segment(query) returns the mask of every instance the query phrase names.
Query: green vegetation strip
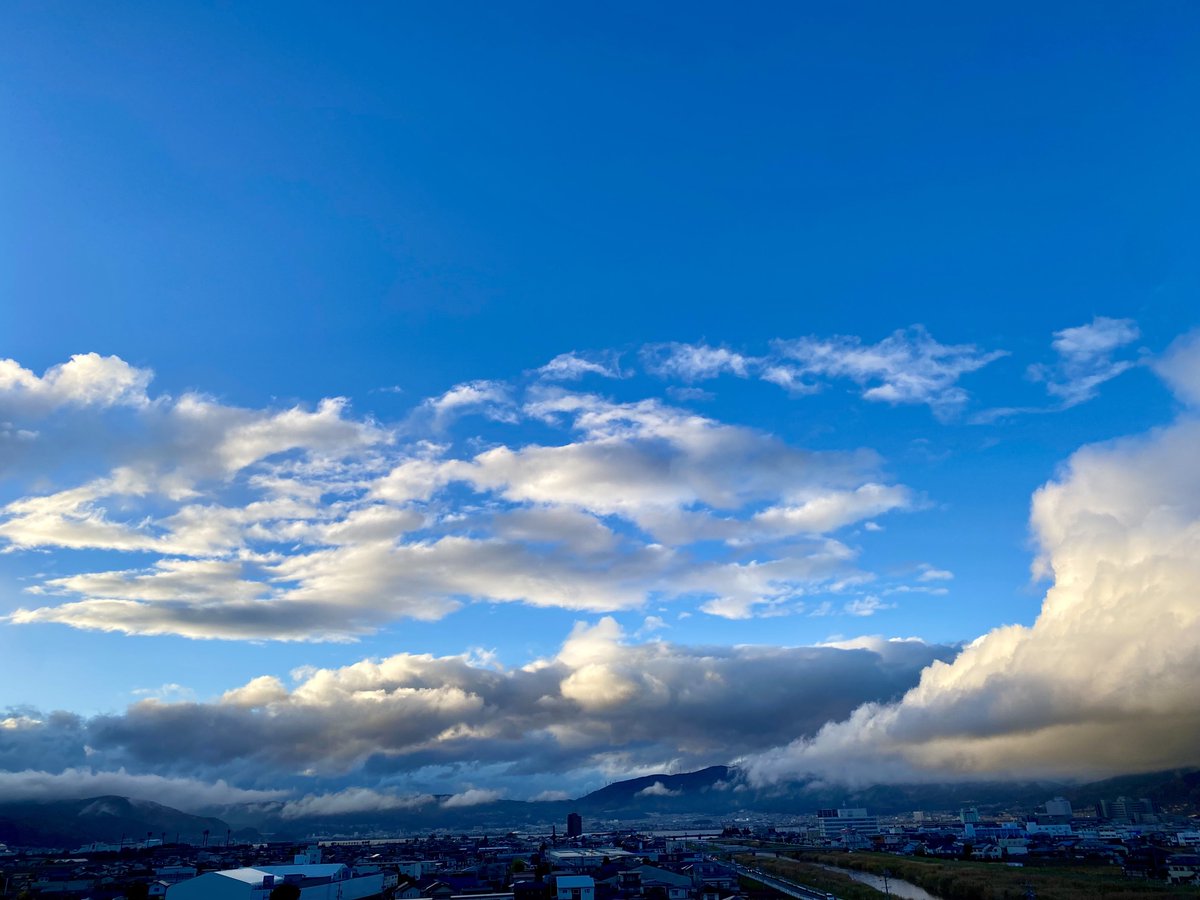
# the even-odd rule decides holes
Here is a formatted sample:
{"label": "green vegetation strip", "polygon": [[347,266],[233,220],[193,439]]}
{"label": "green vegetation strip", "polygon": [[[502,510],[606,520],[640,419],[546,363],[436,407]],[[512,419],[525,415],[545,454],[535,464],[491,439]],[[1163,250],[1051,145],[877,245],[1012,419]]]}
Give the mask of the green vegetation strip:
{"label": "green vegetation strip", "polygon": [[[1197,897],[1195,887],[1172,887],[1161,883],[1129,881],[1114,867],[1011,867],[1004,864],[908,857],[858,852],[852,854],[793,851],[790,858],[755,857],[748,864],[798,882],[821,886],[810,880],[812,870],[836,876],[817,867],[823,864],[881,875],[886,871],[892,876],[919,886],[943,900],[1026,900],[1028,886],[1033,887],[1038,900],[1144,900],[1150,898]],[[852,894],[840,887],[824,887],[828,891],[851,900],[878,900],[881,893],[867,888],[867,894]]]}

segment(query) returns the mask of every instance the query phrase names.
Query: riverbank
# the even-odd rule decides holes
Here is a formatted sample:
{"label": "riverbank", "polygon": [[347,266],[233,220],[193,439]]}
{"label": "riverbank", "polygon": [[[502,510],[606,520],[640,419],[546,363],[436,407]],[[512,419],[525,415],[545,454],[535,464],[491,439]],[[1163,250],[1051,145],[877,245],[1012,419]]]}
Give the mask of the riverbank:
{"label": "riverbank", "polygon": [[[784,877],[790,880],[824,892],[830,893],[843,900],[880,900],[880,893],[871,888],[857,882],[847,875],[830,871],[817,864],[809,864],[786,860],[789,865],[785,873],[782,868],[774,868],[766,863],[778,862],[776,860],[748,856],[740,858],[744,863]],[[749,879],[741,879],[743,889],[756,889],[759,885]],[[777,898],[782,895],[774,894]]]}
{"label": "riverbank", "polygon": [[827,870],[846,875],[855,881],[870,887],[880,893],[902,900],[943,900],[918,886],[889,874],[879,875],[863,871],[846,869],[832,866],[821,866]]}
{"label": "riverbank", "polygon": [[[821,871],[823,865],[881,875],[885,872],[919,887],[943,900],[1025,900],[1028,885],[1033,888],[1039,900],[1166,900],[1196,896],[1195,888],[1126,880],[1118,869],[1093,867],[1035,867],[1013,868],[1003,864],[897,856],[864,852],[844,853],[800,851],[785,858],[757,858],[756,863],[760,868],[797,881],[805,881],[798,872]],[[856,884],[856,889],[872,891],[869,897],[879,900],[881,892]],[[825,873],[830,877],[850,878],[835,871]],[[852,897],[833,889],[826,889],[840,896]]]}

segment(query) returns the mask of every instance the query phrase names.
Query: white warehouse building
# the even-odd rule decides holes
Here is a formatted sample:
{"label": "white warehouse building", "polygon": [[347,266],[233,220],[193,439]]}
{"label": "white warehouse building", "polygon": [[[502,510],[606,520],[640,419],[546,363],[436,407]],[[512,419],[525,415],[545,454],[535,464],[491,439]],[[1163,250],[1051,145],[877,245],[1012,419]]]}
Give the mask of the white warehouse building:
{"label": "white warehouse building", "polygon": [[379,896],[383,891],[383,874],[377,874],[361,877],[351,877],[350,869],[344,864],[300,864],[235,869],[210,872],[173,885],[167,891],[167,900],[268,900],[272,890],[283,883],[294,883],[301,891],[301,900],[357,900]]}

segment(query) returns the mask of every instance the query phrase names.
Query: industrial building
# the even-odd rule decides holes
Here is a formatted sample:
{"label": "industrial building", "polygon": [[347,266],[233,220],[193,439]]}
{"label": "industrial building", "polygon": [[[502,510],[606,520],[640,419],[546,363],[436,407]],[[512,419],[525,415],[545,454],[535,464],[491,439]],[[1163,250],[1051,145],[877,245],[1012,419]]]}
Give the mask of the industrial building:
{"label": "industrial building", "polygon": [[375,874],[362,877],[351,877],[350,868],[342,863],[251,867],[210,872],[170,886],[166,893],[167,900],[269,900],[270,892],[281,884],[293,883],[301,890],[301,900],[359,900],[380,896],[383,891],[383,874]]}

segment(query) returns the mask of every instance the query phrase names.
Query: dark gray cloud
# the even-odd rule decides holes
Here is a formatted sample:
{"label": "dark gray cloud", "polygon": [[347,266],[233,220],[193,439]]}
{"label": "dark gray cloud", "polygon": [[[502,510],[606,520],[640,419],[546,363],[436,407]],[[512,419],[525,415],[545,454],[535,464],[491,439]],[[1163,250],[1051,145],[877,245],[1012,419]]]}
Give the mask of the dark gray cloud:
{"label": "dark gray cloud", "polygon": [[521,796],[588,781],[598,782],[647,770],[684,769],[725,762],[809,735],[867,701],[887,701],[903,694],[932,660],[953,658],[955,649],[912,641],[866,640],[858,647],[689,647],[660,642],[628,643],[612,619],[577,626],[556,656],[519,668],[499,669],[480,659],[403,654],[339,668],[303,671],[290,687],[270,675],[258,678],[211,702],[139,701],[120,714],[83,719],[67,715],[40,717],[28,709],[0,732],[0,757],[8,770],[87,764],[96,769],[123,767],[130,773],[175,777],[204,775],[248,788],[377,787],[403,785],[415,789],[439,780]]}

